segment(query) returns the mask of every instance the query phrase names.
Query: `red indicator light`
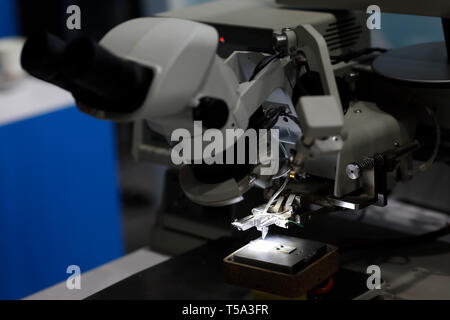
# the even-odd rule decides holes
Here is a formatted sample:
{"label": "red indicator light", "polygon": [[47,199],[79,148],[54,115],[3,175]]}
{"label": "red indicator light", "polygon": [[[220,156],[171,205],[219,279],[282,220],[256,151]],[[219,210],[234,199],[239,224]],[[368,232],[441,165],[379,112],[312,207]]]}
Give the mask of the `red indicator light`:
{"label": "red indicator light", "polygon": [[224,37],[220,37],[219,40],[220,43],[225,43],[225,38]]}

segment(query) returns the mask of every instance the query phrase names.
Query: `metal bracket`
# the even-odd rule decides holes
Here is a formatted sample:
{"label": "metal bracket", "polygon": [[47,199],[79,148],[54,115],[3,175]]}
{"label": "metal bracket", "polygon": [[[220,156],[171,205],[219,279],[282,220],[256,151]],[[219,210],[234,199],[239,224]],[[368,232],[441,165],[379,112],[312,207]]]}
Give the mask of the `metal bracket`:
{"label": "metal bracket", "polygon": [[325,40],[323,37],[312,25],[307,24],[298,26],[294,30],[297,35],[297,40],[298,42],[297,47],[304,52],[311,69],[319,72],[324,91],[324,95],[331,95],[335,97],[336,101],[342,111],[342,105],[334,74],[333,68],[331,64],[328,48]]}

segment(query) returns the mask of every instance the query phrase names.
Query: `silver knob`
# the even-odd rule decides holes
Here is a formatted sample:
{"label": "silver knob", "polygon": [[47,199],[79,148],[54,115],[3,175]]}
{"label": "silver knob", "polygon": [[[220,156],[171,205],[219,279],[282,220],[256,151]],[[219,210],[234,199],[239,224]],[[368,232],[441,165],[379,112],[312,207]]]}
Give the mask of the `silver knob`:
{"label": "silver knob", "polygon": [[348,177],[353,180],[359,179],[361,171],[360,167],[356,164],[348,164],[346,168],[346,172]]}

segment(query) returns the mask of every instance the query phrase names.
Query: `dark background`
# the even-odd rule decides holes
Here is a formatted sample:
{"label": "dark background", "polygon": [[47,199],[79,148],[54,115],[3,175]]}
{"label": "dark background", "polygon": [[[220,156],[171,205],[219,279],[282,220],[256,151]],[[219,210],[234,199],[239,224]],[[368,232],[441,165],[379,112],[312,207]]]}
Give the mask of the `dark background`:
{"label": "dark background", "polygon": [[[111,29],[122,22],[135,18],[150,15],[165,10],[167,6],[165,1],[115,0],[57,0],[39,1],[19,0],[18,5],[19,32],[26,36],[44,30],[56,35],[62,39],[69,40],[79,36],[88,36],[98,41]],[[122,219],[125,251],[130,252],[148,244],[150,227],[154,217],[153,213],[157,210],[162,187],[165,168],[148,163],[136,163],[131,156],[131,138],[132,124],[123,123],[115,125],[119,167],[119,181],[122,210]],[[67,7],[71,5],[78,5],[81,9],[81,20],[82,26],[81,30],[68,30],[66,26],[66,20],[69,16],[66,12]]]}

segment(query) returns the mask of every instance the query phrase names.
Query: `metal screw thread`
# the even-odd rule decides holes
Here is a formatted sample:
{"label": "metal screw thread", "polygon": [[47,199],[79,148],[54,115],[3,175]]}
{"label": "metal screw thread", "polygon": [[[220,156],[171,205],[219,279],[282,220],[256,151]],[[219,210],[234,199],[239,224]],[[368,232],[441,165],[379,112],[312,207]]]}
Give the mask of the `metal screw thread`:
{"label": "metal screw thread", "polygon": [[367,169],[371,169],[375,166],[374,165],[375,162],[373,158],[367,158],[363,160],[355,163],[359,168],[363,170]]}

